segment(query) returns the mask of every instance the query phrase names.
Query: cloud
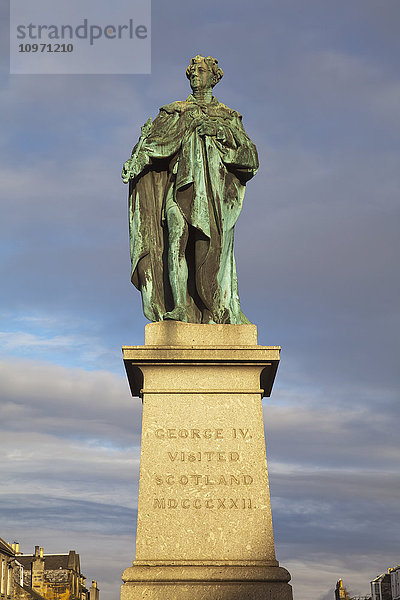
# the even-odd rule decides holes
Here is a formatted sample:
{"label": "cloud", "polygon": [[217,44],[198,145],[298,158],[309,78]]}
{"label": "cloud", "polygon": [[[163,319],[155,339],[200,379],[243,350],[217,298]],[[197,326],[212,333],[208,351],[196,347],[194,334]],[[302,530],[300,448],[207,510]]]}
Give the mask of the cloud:
{"label": "cloud", "polygon": [[67,336],[56,336],[49,338],[36,336],[32,334],[21,331],[15,332],[0,332],[0,340],[6,351],[11,351],[23,345],[28,350],[39,349],[43,348],[48,349],[56,349],[72,347],[76,348],[84,343],[88,343],[86,339],[80,339],[79,337]]}
{"label": "cloud", "polygon": [[110,505],[100,501],[82,500],[76,500],[66,497],[41,496],[33,491],[31,493],[14,495],[4,495],[1,499],[2,513],[7,520],[8,528],[13,529],[24,527],[31,528],[33,523],[36,528],[50,529],[58,527],[64,533],[85,531],[93,535],[97,533],[108,535],[126,535],[129,528],[131,535],[134,531],[137,513],[136,509],[128,508],[118,503],[118,495]]}
{"label": "cloud", "polygon": [[26,498],[30,494],[39,495],[46,489],[49,503],[55,499],[69,501],[78,501],[82,498],[104,504],[110,504],[136,508],[136,496],[139,467],[138,452],[134,447],[122,449],[117,449],[106,445],[104,441],[87,439],[83,441],[71,439],[64,441],[54,436],[25,433],[3,434],[2,450],[6,464],[2,470],[5,477],[10,480],[7,492],[15,495],[16,500],[21,496]]}
{"label": "cloud", "polygon": [[[296,56],[292,54],[292,77],[287,77],[286,81],[302,90],[305,96],[296,99],[308,102],[308,107],[318,111],[325,111],[330,110],[336,113],[344,111],[356,111],[366,113],[371,117],[378,118],[381,124],[392,124],[395,120],[395,105],[400,93],[400,82],[395,78],[395,74],[389,70],[382,70],[379,63],[371,59],[346,52],[330,49],[313,49]],[[296,85],[301,79],[302,85]]]}
{"label": "cloud", "polygon": [[10,432],[18,432],[43,433],[69,439],[99,440],[100,444],[122,447],[139,443],[141,416],[140,400],[131,398],[130,391],[127,383],[123,378],[105,371],[88,372],[83,369],[74,368],[70,369],[45,363],[23,360],[1,361],[0,366],[2,386],[1,425],[4,430]]}
{"label": "cloud", "polygon": [[338,403],[332,406],[321,394],[316,393],[314,397],[299,399],[297,403],[280,406],[278,398],[275,405],[264,402],[264,419],[267,435],[267,442],[270,452],[278,462],[290,464],[312,465],[317,464],[333,468],[361,470],[378,470],[382,468],[391,472],[397,472],[398,467],[399,451],[397,443],[397,423],[392,418],[390,411],[382,410],[374,404],[369,405],[342,406]]}
{"label": "cloud", "polygon": [[98,338],[76,333],[71,335],[36,335],[32,333],[24,331],[16,331],[0,332],[0,342],[2,346],[4,354],[22,356],[29,356],[34,353],[37,358],[41,355],[46,359],[60,361],[62,356],[65,362],[68,362],[68,356],[77,363],[93,366],[103,364],[108,360],[108,364],[115,359],[115,353],[110,352],[110,350],[102,345]]}

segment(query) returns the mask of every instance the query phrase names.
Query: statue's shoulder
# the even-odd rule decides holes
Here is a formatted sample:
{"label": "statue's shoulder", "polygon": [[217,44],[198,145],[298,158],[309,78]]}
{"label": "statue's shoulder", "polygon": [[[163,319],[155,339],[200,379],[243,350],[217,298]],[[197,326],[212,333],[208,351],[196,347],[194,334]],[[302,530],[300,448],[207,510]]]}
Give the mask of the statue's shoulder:
{"label": "statue's shoulder", "polygon": [[223,103],[218,101],[219,102],[215,105],[219,113],[225,118],[230,118],[228,119],[236,118],[240,120],[242,119],[242,115],[237,111],[233,109],[232,109]]}
{"label": "statue's shoulder", "polygon": [[171,103],[166,105],[165,105],[160,108],[160,112],[163,111],[166,113],[171,114],[176,113],[180,113],[184,112],[187,108],[188,102],[186,101],[175,101]]}

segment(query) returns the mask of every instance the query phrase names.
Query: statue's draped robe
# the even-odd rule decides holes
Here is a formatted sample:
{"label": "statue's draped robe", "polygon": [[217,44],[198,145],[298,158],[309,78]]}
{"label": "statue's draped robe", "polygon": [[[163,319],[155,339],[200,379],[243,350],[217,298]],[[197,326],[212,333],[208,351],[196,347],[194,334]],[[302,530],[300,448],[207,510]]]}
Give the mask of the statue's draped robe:
{"label": "statue's draped robe", "polygon": [[[188,322],[205,323],[249,323],[240,309],[235,261],[233,248],[234,228],[242,207],[246,181],[256,173],[258,166],[257,150],[245,132],[240,114],[214,99],[207,105],[199,105],[192,95],[187,100],[174,102],[161,108],[148,136],[141,143],[141,148],[149,158],[148,163],[139,176],[130,182],[130,194],[129,209],[132,271],[131,278],[134,285],[141,291],[145,316],[152,321],[162,321],[165,313],[174,309],[168,275],[167,255],[168,249],[167,208],[176,202],[189,227],[189,241],[185,252],[189,273],[186,297],[186,316]],[[198,126],[205,118],[215,123],[216,136],[199,136]]]}

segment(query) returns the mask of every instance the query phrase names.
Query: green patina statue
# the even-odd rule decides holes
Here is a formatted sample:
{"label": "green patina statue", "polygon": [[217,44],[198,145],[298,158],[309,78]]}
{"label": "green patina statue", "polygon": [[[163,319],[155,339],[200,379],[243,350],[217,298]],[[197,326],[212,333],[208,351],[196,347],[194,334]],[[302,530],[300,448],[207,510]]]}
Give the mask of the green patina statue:
{"label": "green patina statue", "polygon": [[129,197],[130,245],[132,267],[131,280],[141,292],[145,316],[151,321],[172,320],[196,323],[250,323],[240,309],[236,269],[233,247],[234,227],[242,208],[246,182],[257,173],[258,161],[256,148],[247,135],[243,127],[240,114],[221,103],[212,94],[212,89],[224,75],[215,58],[197,55],[191,62],[186,72],[193,92],[185,101],[177,101],[162,107],[153,123],[150,118],[142,128],[141,136],[122,172],[123,181],[130,184]]}

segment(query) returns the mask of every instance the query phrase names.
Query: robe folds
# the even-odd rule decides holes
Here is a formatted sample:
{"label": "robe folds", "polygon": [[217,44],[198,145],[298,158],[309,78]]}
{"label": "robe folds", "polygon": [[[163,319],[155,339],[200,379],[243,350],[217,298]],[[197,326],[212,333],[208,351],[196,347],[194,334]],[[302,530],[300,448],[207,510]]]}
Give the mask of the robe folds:
{"label": "robe folds", "polygon": [[[166,212],[171,205],[177,205],[189,228],[189,239],[185,252],[189,278],[184,284],[186,288],[186,318],[189,323],[249,323],[240,308],[234,251],[234,227],[242,208],[246,182],[256,173],[258,166],[257,150],[243,128],[240,114],[221,103],[214,97],[209,104],[199,104],[192,95],[185,101],[177,101],[162,107],[146,136],[140,139],[132,154],[138,149],[144,161],[141,173],[130,181],[129,200],[130,244],[132,269],[131,282],[141,291],[145,316],[151,321],[162,321],[166,313],[174,308],[168,273],[168,232]],[[213,135],[202,135],[201,126],[205,122],[212,125]]]}

